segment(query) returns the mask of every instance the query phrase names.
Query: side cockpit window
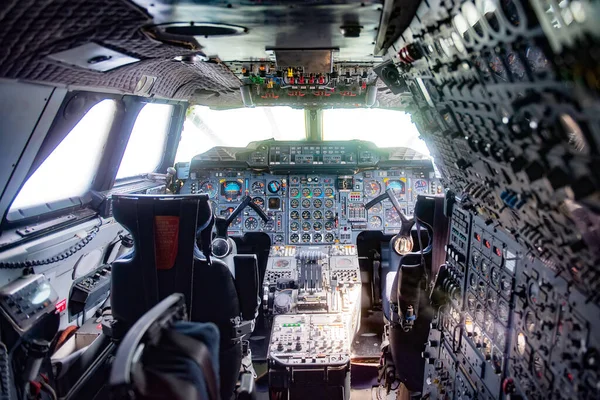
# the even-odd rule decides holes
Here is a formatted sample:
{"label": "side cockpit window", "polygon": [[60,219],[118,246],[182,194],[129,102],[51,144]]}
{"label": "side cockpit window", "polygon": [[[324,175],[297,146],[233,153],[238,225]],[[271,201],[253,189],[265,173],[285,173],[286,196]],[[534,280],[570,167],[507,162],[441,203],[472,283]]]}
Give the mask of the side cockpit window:
{"label": "side cockpit window", "polygon": [[147,173],[154,172],[159,166],[162,161],[174,108],[172,105],[162,104],[146,104],[139,113],[133,128],[124,154],[116,176],[117,180],[141,175]]}
{"label": "side cockpit window", "polygon": [[39,210],[33,214],[39,214],[70,206],[81,204],[80,197],[87,193],[90,189],[97,172],[117,109],[117,103],[113,100],[103,100],[92,107],[49,155],[25,183],[14,200],[9,210],[8,219],[13,220],[32,215],[25,211],[40,206]]}

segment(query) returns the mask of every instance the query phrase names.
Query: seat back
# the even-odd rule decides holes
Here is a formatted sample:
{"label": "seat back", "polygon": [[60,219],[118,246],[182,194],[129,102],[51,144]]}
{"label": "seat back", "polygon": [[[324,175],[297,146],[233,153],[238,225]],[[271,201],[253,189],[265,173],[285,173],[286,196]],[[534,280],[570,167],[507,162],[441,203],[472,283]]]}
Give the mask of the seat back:
{"label": "seat back", "polygon": [[116,220],[131,233],[134,242],[133,251],[113,263],[111,297],[113,315],[123,333],[146,312],[172,293],[184,293],[187,308],[192,311],[194,273],[199,254],[194,252],[197,228],[209,227],[213,218],[207,195],[183,196],[128,195],[114,195],[113,200],[113,214]]}

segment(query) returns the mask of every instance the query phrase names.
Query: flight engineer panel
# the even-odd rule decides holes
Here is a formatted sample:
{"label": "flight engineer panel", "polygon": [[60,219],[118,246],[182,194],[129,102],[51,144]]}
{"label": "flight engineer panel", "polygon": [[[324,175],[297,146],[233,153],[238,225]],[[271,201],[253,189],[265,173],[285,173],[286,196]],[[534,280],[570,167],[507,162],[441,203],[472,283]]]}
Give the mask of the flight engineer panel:
{"label": "flight engineer panel", "polygon": [[230,226],[230,235],[237,236],[252,232],[264,232],[270,235],[273,244],[315,244],[354,243],[357,235],[364,231],[381,231],[385,234],[396,234],[401,226],[401,218],[390,202],[386,200],[367,211],[364,204],[391,188],[399,200],[404,214],[412,216],[417,196],[421,194],[442,194],[442,188],[435,177],[432,168],[408,168],[363,171],[352,175],[304,174],[277,175],[247,171],[223,171],[209,170],[191,173],[181,190],[181,194],[208,193],[214,213],[227,217],[246,195],[251,195],[254,203],[261,207],[272,219],[266,224],[249,207]]}

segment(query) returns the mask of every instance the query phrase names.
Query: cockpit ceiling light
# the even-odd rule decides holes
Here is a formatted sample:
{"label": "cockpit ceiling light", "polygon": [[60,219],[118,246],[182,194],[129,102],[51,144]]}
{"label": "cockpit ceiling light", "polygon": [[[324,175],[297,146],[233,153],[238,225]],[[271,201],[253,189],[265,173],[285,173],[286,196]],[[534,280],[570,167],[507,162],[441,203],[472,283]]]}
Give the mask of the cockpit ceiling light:
{"label": "cockpit ceiling light", "polygon": [[48,55],[47,57],[52,60],[66,64],[90,70],[101,72],[109,71],[122,66],[138,62],[141,60],[107,48],[95,43],[88,43],[83,45],[64,51]]}

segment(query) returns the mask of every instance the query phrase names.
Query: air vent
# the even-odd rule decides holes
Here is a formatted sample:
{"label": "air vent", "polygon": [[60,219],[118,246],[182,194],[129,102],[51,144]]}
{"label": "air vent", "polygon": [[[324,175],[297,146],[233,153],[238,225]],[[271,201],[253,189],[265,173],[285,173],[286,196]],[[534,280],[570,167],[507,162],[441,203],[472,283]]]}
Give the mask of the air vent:
{"label": "air vent", "polygon": [[247,28],[234,25],[197,22],[191,22],[189,23],[177,23],[160,25],[155,27],[167,34],[185,36],[201,36],[205,37],[238,35],[247,33]]}

